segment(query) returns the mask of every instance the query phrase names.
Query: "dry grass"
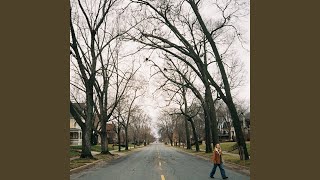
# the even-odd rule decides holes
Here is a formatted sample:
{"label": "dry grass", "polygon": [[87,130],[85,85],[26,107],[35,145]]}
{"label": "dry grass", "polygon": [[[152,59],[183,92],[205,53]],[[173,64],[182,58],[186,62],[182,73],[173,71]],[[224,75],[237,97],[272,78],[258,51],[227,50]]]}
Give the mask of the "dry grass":
{"label": "dry grass", "polygon": [[232,155],[226,154],[225,155],[224,153],[223,158],[225,162],[229,162],[240,165],[247,167],[250,167],[250,160],[241,160],[237,157]]}
{"label": "dry grass", "polygon": [[118,157],[118,155],[113,155],[113,156],[109,154],[99,154],[95,156],[94,155],[94,159],[85,158],[81,158],[75,159],[70,161],[70,169],[72,169],[89,164],[93,163],[97,161],[102,160],[107,162],[112,160]]}
{"label": "dry grass", "polygon": [[79,156],[77,157],[79,157],[81,153],[80,152],[80,151],[72,149],[69,151],[69,156],[70,158],[75,157]]}

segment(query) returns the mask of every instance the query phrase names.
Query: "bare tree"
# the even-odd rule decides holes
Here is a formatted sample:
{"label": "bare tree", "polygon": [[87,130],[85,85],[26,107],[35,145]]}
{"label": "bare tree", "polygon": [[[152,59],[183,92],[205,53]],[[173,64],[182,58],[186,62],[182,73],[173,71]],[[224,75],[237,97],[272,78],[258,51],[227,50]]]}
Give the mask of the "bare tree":
{"label": "bare tree", "polygon": [[[210,113],[206,116],[210,116],[214,120],[214,114],[210,114],[215,111],[210,87],[213,87],[217,92],[219,96],[227,105],[231,114],[237,137],[237,142],[245,154],[245,159],[249,158],[240,124],[239,118],[231,94],[231,88],[228,76],[225,67],[226,65],[221,56],[227,52],[233,41],[224,44],[218,51],[217,44],[220,40],[216,37],[227,34],[227,30],[232,31],[231,35],[238,38],[241,44],[241,36],[237,28],[233,25],[234,19],[239,16],[243,15],[242,8],[247,3],[240,3],[236,1],[229,0],[221,3],[217,1],[214,3],[221,14],[222,18],[217,20],[212,26],[204,22],[203,18],[200,13],[201,1],[188,0],[184,1],[156,1],[150,2],[142,0],[131,1],[148,8],[143,12],[150,24],[162,24],[154,28],[150,32],[146,32],[146,28],[137,30],[142,38],[134,38],[134,40],[154,48],[160,49],[172,55],[192,68],[202,80],[206,89],[206,100],[209,105]],[[209,64],[217,66],[217,71],[221,77],[218,78],[213,76],[209,71]],[[180,53],[192,60],[192,63],[178,54],[176,53]],[[208,62],[206,57],[210,55],[214,60]],[[183,27],[189,27],[190,31],[186,32]],[[187,11],[186,16],[180,15]],[[162,26],[165,25],[166,31]],[[223,81],[218,82],[219,78]],[[172,33],[173,37],[169,38]]]}
{"label": "bare tree", "polygon": [[137,145],[140,145],[141,128],[144,123],[146,120],[146,114],[142,113],[142,111],[141,109],[137,109],[137,110],[133,112],[131,123],[131,127],[132,131],[134,147]]}
{"label": "bare tree", "polygon": [[157,125],[158,125],[159,130],[158,130],[160,135],[165,135],[169,140],[172,147],[173,145],[173,139],[174,123],[175,125],[172,115],[168,115],[167,113],[163,112],[161,114]]}
{"label": "bare tree", "polygon": [[[100,120],[101,129],[100,133],[101,137],[101,153],[109,153],[108,149],[108,145],[106,128],[106,124],[110,119],[113,113],[119,102],[125,95],[132,85],[130,84],[133,79],[134,75],[136,74],[140,67],[136,68],[133,66],[128,70],[122,70],[119,67],[118,49],[116,49],[115,54],[111,57],[114,58],[114,65],[111,70],[107,69],[107,65],[101,67],[103,80],[102,87],[96,80],[95,88],[98,93],[97,94],[98,104],[95,108],[97,114]],[[114,83],[112,83],[111,78],[112,74],[114,77]],[[113,88],[115,92],[110,92],[109,88]],[[110,103],[112,97],[113,99],[113,103]],[[111,96],[115,94],[115,98]]]}
{"label": "bare tree", "polygon": [[139,109],[137,109],[137,110],[133,112],[134,114],[131,123],[133,131],[133,135],[134,145],[136,145],[136,144],[140,146],[142,138],[142,128],[143,124],[145,124],[149,118],[148,118],[146,114],[145,114]]}
{"label": "bare tree", "polygon": [[138,86],[139,87],[133,87],[132,91],[129,91],[130,95],[131,93],[135,94],[132,96],[127,95],[124,99],[123,105],[124,104],[126,105],[122,107],[124,108],[122,109],[125,111],[119,114],[121,119],[120,124],[124,127],[125,135],[125,149],[128,150],[128,130],[130,121],[132,118],[132,114],[137,108],[138,110],[138,106],[135,106],[134,103],[137,99],[138,98],[144,94],[142,93],[138,94],[138,91],[142,88]]}
{"label": "bare tree", "polygon": [[[188,2],[192,8],[193,12],[194,12],[205,35],[210,44],[211,47],[214,53],[215,58],[220,71],[221,77],[223,81],[224,89],[225,93],[222,92],[221,88],[214,80],[214,79],[209,77],[209,80],[212,86],[218,91],[220,96],[227,105],[231,114],[236,132],[237,136],[237,142],[240,148],[240,151],[243,151],[245,160],[249,159],[249,155],[247,150],[245,141],[241,127],[239,118],[231,93],[230,85],[226,71],[221,56],[214,40],[212,37],[212,33],[216,30],[209,31],[208,28],[203,20],[201,15],[200,15],[197,3],[193,0],[189,0]],[[229,1],[225,6],[225,10],[229,6],[232,1]],[[226,23],[225,23],[221,25],[220,24],[219,28],[226,27]],[[231,18],[232,14],[232,13],[227,17],[225,19],[226,22],[230,16]],[[237,8],[234,13],[239,10]]]}
{"label": "bare tree", "polygon": [[[212,152],[211,139],[210,132],[212,132],[213,138],[213,144],[217,143],[218,137],[217,132],[217,128],[210,129],[211,127],[210,123],[216,124],[216,120],[211,118],[213,118],[216,116],[212,116],[212,112],[210,112],[210,100],[208,103],[207,99],[209,99],[208,95],[206,96],[201,93],[199,88],[195,86],[194,81],[195,77],[192,77],[192,73],[189,69],[188,66],[182,65],[178,63],[174,63],[172,59],[168,56],[166,56],[167,62],[167,66],[163,69],[159,66],[152,60],[149,59],[148,61],[152,62],[154,67],[158,70],[155,74],[158,73],[165,77],[166,81],[159,87],[168,92],[173,92],[172,99],[181,89],[185,87],[191,89],[193,93],[200,101],[205,113],[205,129],[206,151],[207,153]],[[164,88],[171,83],[171,88]]]}
{"label": "bare tree", "polygon": [[[196,151],[199,151],[199,143],[197,133],[195,127],[193,118],[197,115],[200,110],[200,107],[196,108],[197,107],[194,107],[193,101],[190,106],[188,106],[188,102],[186,97],[187,93],[187,89],[184,87],[182,87],[181,95],[183,100],[181,104],[180,102],[180,113],[184,115],[185,117],[186,122],[190,122],[191,124],[193,135],[194,142],[196,147]],[[187,147],[188,149],[188,145],[187,143]],[[190,148],[191,150],[191,146],[190,144]],[[186,128],[188,128],[187,126]]]}
{"label": "bare tree", "polygon": [[120,153],[121,149],[121,132],[122,128],[120,127],[122,127],[121,122],[121,114],[123,106],[122,107],[121,98],[120,100],[117,107],[116,106],[116,110],[115,110],[117,114],[115,115],[116,123],[118,124],[116,124],[112,122],[114,126],[114,130],[117,134],[118,146],[118,150]]}
{"label": "bare tree", "polygon": [[75,59],[80,72],[79,74],[84,85],[84,89],[86,106],[86,111],[85,122],[81,126],[83,133],[83,143],[82,147],[81,158],[93,158],[91,151],[91,141],[94,112],[94,85],[96,80],[97,66],[97,62],[99,57],[107,46],[112,40],[113,38],[106,40],[105,33],[107,27],[106,18],[118,0],[101,0],[98,5],[91,6],[92,4],[85,1],[71,1],[70,17],[70,34],[71,38],[70,47],[70,51],[71,57]]}
{"label": "bare tree", "polygon": [[154,141],[154,136],[152,135],[151,128],[150,120],[148,118],[142,126],[141,131],[141,133],[144,145],[145,146],[150,145],[148,144],[152,141]]}
{"label": "bare tree", "polygon": [[[71,40],[70,47],[71,61],[75,67],[74,71],[81,79],[83,87],[78,83],[71,81],[71,85],[86,94],[85,98],[87,111],[86,120],[88,126],[82,126],[89,132],[82,134],[87,134],[93,130],[101,136],[101,153],[105,154],[109,153],[106,128],[106,124],[110,119],[119,100],[123,95],[128,86],[129,82],[138,69],[132,68],[128,70],[121,69],[119,65],[119,53],[122,41],[122,36],[134,27],[126,27],[121,22],[121,16],[127,7],[123,0],[101,0],[97,2],[89,0],[82,1],[78,0],[73,0],[71,3],[71,19],[70,24]],[[99,119],[99,123],[92,123],[94,115]],[[85,152],[89,153],[88,146],[84,143],[83,147],[87,147]],[[72,62],[74,58],[77,63]],[[93,124],[93,127],[89,126],[89,124]]]}

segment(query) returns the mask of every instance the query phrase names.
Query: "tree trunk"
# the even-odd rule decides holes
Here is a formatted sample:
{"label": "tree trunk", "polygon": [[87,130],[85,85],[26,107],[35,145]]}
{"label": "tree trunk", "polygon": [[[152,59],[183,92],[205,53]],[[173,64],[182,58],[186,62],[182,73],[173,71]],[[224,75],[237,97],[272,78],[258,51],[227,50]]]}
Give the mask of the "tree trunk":
{"label": "tree trunk", "polygon": [[191,119],[188,120],[191,122],[192,130],[193,130],[193,134],[195,142],[196,151],[199,152],[200,151],[199,147],[199,143],[198,138],[194,124],[193,120]]}
{"label": "tree trunk", "polygon": [[125,150],[128,150],[128,127],[125,127]]}
{"label": "tree trunk", "polygon": [[171,138],[169,138],[171,146],[173,146],[173,142]]}
{"label": "tree trunk", "polygon": [[[188,126],[188,121],[186,116],[184,116],[185,120],[185,127],[186,135],[187,149],[191,149],[190,136],[190,134]],[[182,93],[184,104],[184,112],[187,114],[188,109],[186,97],[186,91],[185,87],[182,87]]]}
{"label": "tree trunk", "polygon": [[89,128],[85,127],[83,132],[82,133],[82,151],[80,157],[81,158],[88,158],[92,159],[93,157],[91,153],[91,138],[92,132]]}
{"label": "tree trunk", "polygon": [[191,149],[190,137],[190,133],[189,130],[187,117],[185,117],[185,127],[186,135],[187,149]]}
{"label": "tree trunk", "polygon": [[108,141],[106,128],[106,124],[107,123],[103,122],[101,124],[101,154],[110,154],[109,150],[108,149]]}
{"label": "tree trunk", "polygon": [[119,123],[118,126],[118,130],[117,134],[118,138],[118,150],[120,153],[121,149],[121,143],[120,136],[120,132]]}
{"label": "tree trunk", "polygon": [[92,128],[92,123],[94,115],[93,108],[94,104],[93,99],[93,85],[88,85],[86,88],[87,91],[86,96],[87,108],[86,106],[87,114],[85,124],[84,133],[83,131],[84,137],[83,135],[84,142],[83,140],[84,144],[82,146],[82,150],[80,158],[90,158],[92,159],[93,157],[91,153],[91,146]]}
{"label": "tree trunk", "polygon": [[205,141],[206,145],[206,153],[211,153],[212,151],[211,143],[210,130],[210,125],[208,117],[205,119],[205,137],[206,143]]}
{"label": "tree trunk", "polygon": [[178,147],[180,147],[181,139],[181,133],[179,133],[178,136]]}
{"label": "tree trunk", "polygon": [[211,138],[210,128],[211,129],[210,123],[211,119],[210,117],[209,108],[207,104],[205,102],[203,106],[204,107],[205,121],[205,137],[206,149],[206,153],[212,153]]}
{"label": "tree trunk", "polygon": [[134,149],[136,145],[136,137],[134,135],[133,139],[134,143]]}
{"label": "tree trunk", "polygon": [[237,142],[239,147],[239,151],[242,150],[244,151],[240,153],[242,153],[244,154],[245,161],[249,159],[249,155],[247,149],[244,137],[241,127],[240,121],[234,104],[232,103],[228,103],[227,105],[229,109],[233,122],[233,125],[235,129],[236,137]]}
{"label": "tree trunk", "polygon": [[212,100],[212,95],[210,87],[209,86],[206,90],[205,95],[206,102],[208,105],[210,114],[211,130],[211,134],[213,143],[213,147],[215,147],[216,144],[219,143],[218,131],[217,124],[216,116],[216,112],[213,99]]}

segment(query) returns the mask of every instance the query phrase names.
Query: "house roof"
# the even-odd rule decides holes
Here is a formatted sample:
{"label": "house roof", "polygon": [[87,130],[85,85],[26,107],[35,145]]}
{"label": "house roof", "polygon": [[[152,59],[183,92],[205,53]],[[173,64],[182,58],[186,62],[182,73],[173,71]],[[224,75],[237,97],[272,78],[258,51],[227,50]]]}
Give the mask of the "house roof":
{"label": "house roof", "polygon": [[78,109],[79,110],[84,110],[86,106],[86,104],[84,103],[72,103],[74,107]]}
{"label": "house roof", "polygon": [[229,123],[231,122],[223,121],[222,122],[218,122],[218,127],[224,128],[228,128],[228,123]]}
{"label": "house roof", "polygon": [[[86,105],[85,103],[72,103],[73,107],[76,107],[74,108],[81,112],[85,109]],[[70,118],[73,118],[72,114],[69,112],[70,116]]]}
{"label": "house roof", "polygon": [[81,129],[75,128],[70,128],[70,131],[73,132],[77,132],[81,131]]}

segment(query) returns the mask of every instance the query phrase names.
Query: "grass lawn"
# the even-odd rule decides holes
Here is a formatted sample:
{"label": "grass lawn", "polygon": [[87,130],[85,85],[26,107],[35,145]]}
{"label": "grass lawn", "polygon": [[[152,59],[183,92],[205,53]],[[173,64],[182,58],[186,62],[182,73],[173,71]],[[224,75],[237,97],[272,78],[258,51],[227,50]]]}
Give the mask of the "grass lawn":
{"label": "grass lawn", "polygon": [[[220,143],[220,145],[223,151],[226,151],[234,154],[238,154],[238,150],[230,151],[232,150],[232,146],[233,146],[237,143],[235,142],[222,142],[224,143]],[[250,141],[247,141],[246,144],[249,155],[250,155]],[[205,150],[205,146],[206,148],[205,144],[201,144],[200,146],[199,144],[199,148]],[[195,149],[195,146],[192,146],[192,149]]]}
{"label": "grass lawn", "polygon": [[[238,150],[237,149],[233,151],[230,150],[232,150],[232,146],[236,144],[236,142],[227,142],[219,144],[221,145],[222,150],[235,154],[239,154]],[[247,141],[246,144],[249,155],[250,155],[250,141]]]}
{"label": "grass lawn", "polygon": [[237,164],[248,167],[250,167],[250,160],[245,160],[247,161],[242,160],[241,161],[238,157],[227,154],[225,154],[223,155],[223,159],[225,162],[229,162]]}
{"label": "grass lawn", "polygon": [[70,158],[80,156],[80,152],[72,149],[69,151],[69,156]]}

